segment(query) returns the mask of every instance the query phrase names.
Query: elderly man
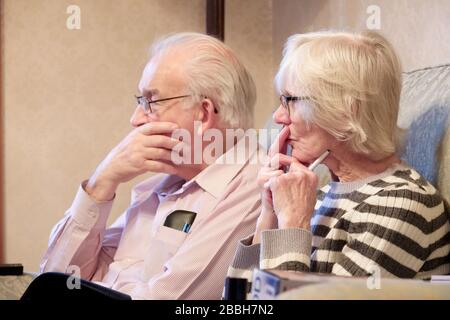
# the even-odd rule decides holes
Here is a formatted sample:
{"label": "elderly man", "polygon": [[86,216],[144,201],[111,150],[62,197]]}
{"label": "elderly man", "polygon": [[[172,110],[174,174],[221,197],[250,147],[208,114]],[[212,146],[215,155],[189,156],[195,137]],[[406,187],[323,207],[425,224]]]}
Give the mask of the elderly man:
{"label": "elderly man", "polygon": [[[103,160],[90,178],[82,183],[72,205],[63,218],[52,230],[48,248],[41,265],[41,272],[55,271],[66,272],[80,269],[81,277],[128,294],[135,299],[220,299],[227,268],[233,255],[237,241],[253,229],[260,210],[260,199],[256,178],[260,166],[255,159],[261,159],[261,149],[249,147],[242,139],[236,139],[236,144],[214,151],[212,164],[204,160],[203,153],[211,142],[193,148],[195,138],[202,137],[210,130],[224,134],[229,127],[246,129],[251,126],[255,99],[255,87],[250,75],[231,50],[221,42],[209,36],[193,33],[180,33],[163,38],[154,45],[151,58],[144,70],[139,85],[141,96],[137,97],[137,107],[130,121],[134,129]],[[147,172],[160,173],[134,187],[130,207],[111,227],[106,226],[118,185]],[[246,153],[245,161],[230,163],[221,160],[236,150],[239,144]],[[174,149],[184,143],[183,152],[184,161],[174,163]],[[174,138],[176,131],[182,129],[194,138],[189,142]],[[200,161],[186,161],[200,156]]]}

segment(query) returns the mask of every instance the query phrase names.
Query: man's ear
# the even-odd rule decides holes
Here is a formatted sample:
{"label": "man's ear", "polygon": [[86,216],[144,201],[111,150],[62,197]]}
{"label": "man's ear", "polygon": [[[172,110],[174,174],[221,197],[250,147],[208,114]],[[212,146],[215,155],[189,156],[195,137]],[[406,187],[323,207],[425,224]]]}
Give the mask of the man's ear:
{"label": "man's ear", "polygon": [[201,126],[199,126],[199,134],[203,134],[208,129],[217,127],[218,119],[218,113],[213,101],[210,99],[205,97],[201,100],[200,105],[200,109],[198,113],[198,118],[197,120],[202,122]]}

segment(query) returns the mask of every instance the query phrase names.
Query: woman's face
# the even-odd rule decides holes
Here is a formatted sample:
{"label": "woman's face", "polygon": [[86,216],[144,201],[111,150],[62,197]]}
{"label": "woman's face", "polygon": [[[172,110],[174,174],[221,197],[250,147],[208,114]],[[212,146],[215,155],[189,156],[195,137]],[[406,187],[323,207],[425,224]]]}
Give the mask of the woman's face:
{"label": "woman's face", "polygon": [[301,101],[291,102],[290,115],[287,109],[280,104],[273,116],[275,122],[289,127],[290,133],[287,143],[292,146],[292,156],[294,157],[302,163],[308,165],[320,156],[326,149],[333,149],[333,146],[337,143],[336,139],[324,130],[316,125],[310,123],[309,126],[302,118],[299,110],[307,102]]}

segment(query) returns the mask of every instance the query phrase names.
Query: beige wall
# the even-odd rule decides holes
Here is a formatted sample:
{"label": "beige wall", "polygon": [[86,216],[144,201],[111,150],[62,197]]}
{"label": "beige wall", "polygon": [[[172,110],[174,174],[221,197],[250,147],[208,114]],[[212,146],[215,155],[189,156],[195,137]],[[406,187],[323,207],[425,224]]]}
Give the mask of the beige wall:
{"label": "beige wall", "polygon": [[366,28],[366,21],[369,16],[366,12],[369,5],[379,5],[381,16],[381,32],[392,42],[400,57],[405,71],[450,62],[450,1],[446,0],[273,0],[273,35],[275,59],[275,65],[278,66],[283,45],[289,35],[296,33],[300,33],[332,28],[353,31],[359,31]]}
{"label": "beige wall", "polygon": [[[205,0],[79,0],[75,2],[81,9],[81,30],[70,31],[66,27],[66,8],[74,1],[56,0],[5,0],[3,17],[4,25],[4,68],[5,192],[6,262],[23,262],[26,270],[35,271],[46,246],[50,230],[70,205],[81,180],[88,177],[110,149],[118,143],[131,128],[128,121],[134,106],[133,98],[150,43],[156,37],[169,32],[182,31],[205,31]],[[264,101],[271,97],[272,47],[271,0],[245,0],[249,10],[241,10],[242,0],[227,0],[226,5],[226,41],[243,60],[257,80],[258,109],[264,109]],[[142,178],[120,187],[111,216],[110,222],[128,206],[130,187]],[[256,112],[256,124],[262,124],[264,120],[261,112]],[[261,32],[268,36],[263,38]]]}
{"label": "beige wall", "polygon": [[225,0],[226,5],[225,10],[226,15],[225,24],[225,42],[233,48],[239,55],[251,73],[255,80],[257,89],[257,100],[255,108],[255,127],[259,128],[264,126],[268,116],[274,108],[273,99],[274,94],[272,82],[273,74],[272,20],[272,0]]}

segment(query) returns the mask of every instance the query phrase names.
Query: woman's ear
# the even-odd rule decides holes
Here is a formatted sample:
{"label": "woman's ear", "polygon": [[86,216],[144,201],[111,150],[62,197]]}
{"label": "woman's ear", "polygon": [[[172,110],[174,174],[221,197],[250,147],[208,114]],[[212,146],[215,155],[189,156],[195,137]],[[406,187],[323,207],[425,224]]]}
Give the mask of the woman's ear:
{"label": "woman's ear", "polygon": [[203,134],[208,129],[217,127],[218,119],[218,114],[216,110],[214,103],[211,99],[205,97],[201,101],[200,108],[198,114],[198,121],[202,122],[201,126],[199,126],[199,134]]}

